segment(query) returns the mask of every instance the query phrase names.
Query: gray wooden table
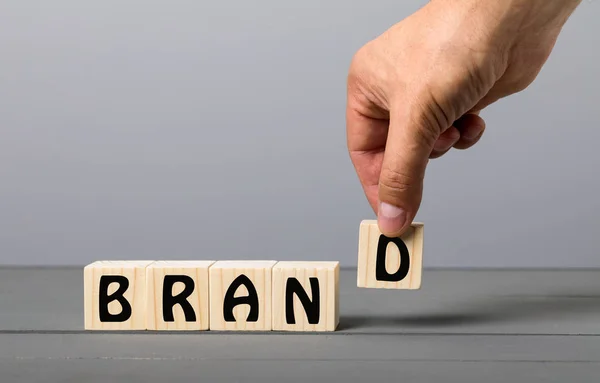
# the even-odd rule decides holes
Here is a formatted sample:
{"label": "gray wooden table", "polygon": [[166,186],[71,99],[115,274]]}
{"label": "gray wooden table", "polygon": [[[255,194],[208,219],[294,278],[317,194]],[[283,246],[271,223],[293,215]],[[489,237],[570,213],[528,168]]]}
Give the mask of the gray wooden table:
{"label": "gray wooden table", "polygon": [[185,333],[91,333],[83,330],[83,276],[81,268],[46,269],[0,268],[0,382],[170,382],[399,382],[600,382],[600,271],[469,271],[425,270],[422,289],[418,291],[371,290],[356,288],[356,270],[342,270],[340,294],[341,323],[338,332],[325,334],[237,333],[193,332]]}

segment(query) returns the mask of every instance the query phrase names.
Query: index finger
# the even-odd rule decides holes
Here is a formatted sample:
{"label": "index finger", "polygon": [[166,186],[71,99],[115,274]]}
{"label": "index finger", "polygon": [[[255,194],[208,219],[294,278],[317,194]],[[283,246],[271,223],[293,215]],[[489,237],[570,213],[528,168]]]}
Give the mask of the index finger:
{"label": "index finger", "polygon": [[368,201],[374,212],[377,213],[378,205],[378,185],[388,132],[389,124],[388,114],[371,103],[362,95],[357,93],[349,86],[346,116],[347,144],[351,160]]}

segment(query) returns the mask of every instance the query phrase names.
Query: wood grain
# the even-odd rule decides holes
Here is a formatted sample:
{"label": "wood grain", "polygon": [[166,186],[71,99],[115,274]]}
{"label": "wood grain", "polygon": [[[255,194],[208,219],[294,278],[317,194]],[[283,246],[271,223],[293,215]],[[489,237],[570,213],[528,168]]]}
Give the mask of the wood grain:
{"label": "wood grain", "polygon": [[[335,331],[339,323],[339,262],[278,262],[273,268],[273,330],[280,331]],[[311,324],[305,309],[297,295],[293,295],[293,310],[295,323],[288,323],[286,315],[287,306],[286,301],[286,288],[288,280],[294,278],[298,281],[313,303],[314,299],[310,278],[316,278],[319,286],[319,318],[318,323]]]}
{"label": "wood grain", "polygon": [[[209,268],[210,282],[210,330],[247,331],[268,331],[272,330],[271,304],[272,298],[271,294],[272,288],[272,269],[277,261],[218,261]],[[233,309],[235,321],[226,321],[224,315],[224,298],[232,282],[241,275],[245,275],[250,281],[256,290],[258,297],[258,321],[247,321],[251,308],[248,304],[237,304]],[[235,292],[234,297],[240,297],[248,296],[248,290],[243,284]]]}
{"label": "wood grain", "polygon": [[[84,321],[86,330],[146,330],[146,306],[145,302],[146,292],[146,273],[144,269],[154,261],[98,261],[88,265],[84,269]],[[101,322],[99,313],[99,292],[100,278],[104,275],[114,275],[127,277],[129,285],[123,296],[131,306],[131,316],[124,322]],[[113,300],[108,305],[109,314],[118,314],[123,309],[119,301]],[[112,283],[108,289],[108,295],[112,294],[118,287],[116,283]]]}
{"label": "wood grain", "polygon": [[[183,330],[209,330],[209,268],[215,261],[158,261],[146,267],[147,290],[146,288],[147,318],[147,330],[166,330],[170,331]],[[165,276],[182,276],[189,277],[194,283],[193,290],[186,300],[192,308],[195,317],[193,321],[186,321],[186,317],[182,306],[178,304],[172,307],[173,321],[166,321],[163,314],[163,297]],[[181,281],[172,286],[172,291],[166,293],[174,296],[181,294],[185,286]]]}
{"label": "wood grain", "polygon": [[[365,220],[360,223],[359,234],[358,265],[357,274],[357,286],[365,288],[392,289],[406,289],[413,290],[420,289],[422,278],[422,265],[424,234],[424,225],[421,223],[413,223],[411,226],[400,238],[404,243],[408,250],[410,262],[408,273],[402,280],[396,282],[377,280],[376,275],[376,269],[377,251],[381,233],[378,227],[376,220]],[[400,253],[397,246],[390,242],[386,249],[386,256],[385,269],[391,274],[398,270],[400,266]]]}

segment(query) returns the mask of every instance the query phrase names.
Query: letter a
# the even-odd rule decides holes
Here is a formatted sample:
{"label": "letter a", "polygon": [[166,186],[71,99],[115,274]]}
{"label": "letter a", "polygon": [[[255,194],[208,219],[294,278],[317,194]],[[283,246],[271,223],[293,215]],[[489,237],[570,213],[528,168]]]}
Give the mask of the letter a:
{"label": "letter a", "polygon": [[[245,275],[241,274],[232,282],[228,289],[224,298],[223,307],[223,317],[226,322],[236,322],[233,312],[234,307],[241,304],[246,304],[250,305],[250,311],[246,320],[248,322],[257,322],[259,313],[259,303],[257,291],[249,278]],[[234,297],[236,291],[242,284],[248,289],[248,296],[240,297]]]}

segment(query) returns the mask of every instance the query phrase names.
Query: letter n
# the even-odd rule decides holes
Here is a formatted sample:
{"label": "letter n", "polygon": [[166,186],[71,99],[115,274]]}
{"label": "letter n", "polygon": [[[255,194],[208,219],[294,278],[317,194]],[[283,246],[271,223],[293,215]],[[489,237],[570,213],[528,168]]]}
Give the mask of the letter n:
{"label": "letter n", "polygon": [[318,278],[314,277],[310,277],[312,299],[311,301],[300,283],[296,278],[291,277],[287,279],[285,292],[286,318],[287,324],[296,324],[294,309],[294,294],[298,297],[304,309],[309,324],[318,324],[320,319],[320,287]]}

